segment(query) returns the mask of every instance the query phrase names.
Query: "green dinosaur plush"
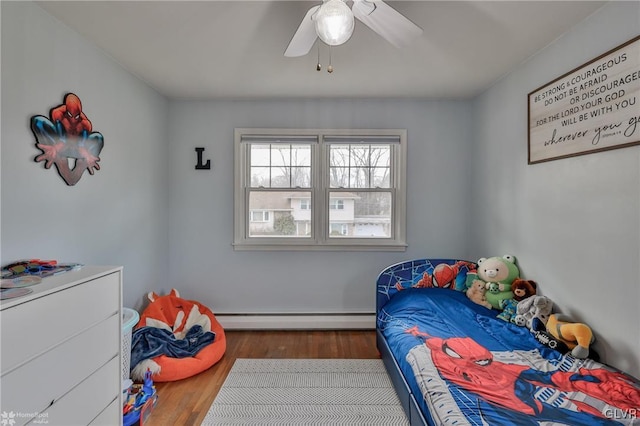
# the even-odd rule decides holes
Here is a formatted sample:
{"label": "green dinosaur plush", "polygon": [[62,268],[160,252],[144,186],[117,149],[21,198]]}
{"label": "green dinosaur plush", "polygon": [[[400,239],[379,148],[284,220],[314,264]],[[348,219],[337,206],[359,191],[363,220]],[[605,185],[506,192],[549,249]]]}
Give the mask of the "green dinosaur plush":
{"label": "green dinosaur plush", "polygon": [[516,264],[516,258],[511,255],[506,255],[501,257],[482,258],[478,260],[477,278],[485,282],[486,292],[486,298],[493,308],[498,310],[502,310],[504,305],[504,301],[515,298],[512,289],[512,283],[519,277],[520,273],[519,269]]}

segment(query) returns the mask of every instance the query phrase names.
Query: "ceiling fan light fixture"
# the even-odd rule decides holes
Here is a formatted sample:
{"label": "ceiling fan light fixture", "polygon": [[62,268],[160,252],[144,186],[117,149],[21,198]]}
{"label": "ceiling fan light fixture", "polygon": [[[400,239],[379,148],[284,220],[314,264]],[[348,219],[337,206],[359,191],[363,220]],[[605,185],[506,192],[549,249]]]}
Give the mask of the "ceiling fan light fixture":
{"label": "ceiling fan light fixture", "polygon": [[315,17],[315,26],[318,37],[325,43],[331,46],[336,46],[347,42],[353,33],[355,27],[354,16],[350,8],[341,0],[327,0],[322,4]]}

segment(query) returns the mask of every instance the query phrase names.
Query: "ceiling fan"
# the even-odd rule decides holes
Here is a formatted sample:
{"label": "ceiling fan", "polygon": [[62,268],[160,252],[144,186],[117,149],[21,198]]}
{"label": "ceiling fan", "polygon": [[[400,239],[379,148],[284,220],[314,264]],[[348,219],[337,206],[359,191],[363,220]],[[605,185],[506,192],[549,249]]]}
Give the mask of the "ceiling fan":
{"label": "ceiling fan", "polygon": [[393,45],[400,48],[405,46],[422,34],[423,30],[383,1],[379,0],[353,0],[352,9],[347,5],[345,0],[323,0],[323,4],[314,6],[308,10],[287,48],[283,56],[296,57],[305,55],[310,51],[318,37],[328,45],[335,46],[345,43],[351,36],[355,26],[354,17],[356,18]]}

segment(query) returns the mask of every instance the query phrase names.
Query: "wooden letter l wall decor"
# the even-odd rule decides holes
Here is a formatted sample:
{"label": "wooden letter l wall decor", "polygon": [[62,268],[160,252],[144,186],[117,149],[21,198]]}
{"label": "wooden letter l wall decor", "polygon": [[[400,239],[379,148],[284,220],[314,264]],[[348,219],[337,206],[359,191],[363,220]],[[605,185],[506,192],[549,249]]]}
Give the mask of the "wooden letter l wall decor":
{"label": "wooden letter l wall decor", "polygon": [[205,148],[201,147],[196,147],[195,150],[197,154],[197,164],[195,165],[195,169],[198,170],[204,170],[209,169],[211,168],[210,164],[210,160],[208,158],[205,164],[202,163],[203,159],[202,159]]}

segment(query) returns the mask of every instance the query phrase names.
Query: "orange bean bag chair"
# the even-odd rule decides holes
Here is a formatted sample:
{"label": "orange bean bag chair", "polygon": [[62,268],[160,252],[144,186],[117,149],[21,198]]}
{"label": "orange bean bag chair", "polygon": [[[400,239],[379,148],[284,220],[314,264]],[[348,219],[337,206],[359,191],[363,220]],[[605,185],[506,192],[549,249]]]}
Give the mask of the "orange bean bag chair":
{"label": "orange bean bag chair", "polygon": [[161,355],[139,362],[136,366],[132,366],[131,379],[139,381],[143,380],[146,371],[151,370],[153,382],[164,382],[180,380],[197,374],[211,367],[222,358],[226,349],[226,342],[224,330],[209,308],[196,301],[182,299],[176,289],[172,289],[169,295],[159,296],[153,292],[148,293],[148,297],[151,302],[143,312],[134,330],[144,327],[157,327],[171,331],[176,339],[183,339],[189,330],[195,325],[200,325],[203,331],[210,331],[215,333],[215,339],[192,357],[177,358]]}

